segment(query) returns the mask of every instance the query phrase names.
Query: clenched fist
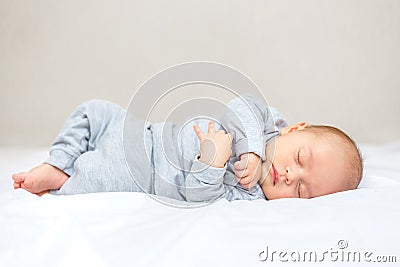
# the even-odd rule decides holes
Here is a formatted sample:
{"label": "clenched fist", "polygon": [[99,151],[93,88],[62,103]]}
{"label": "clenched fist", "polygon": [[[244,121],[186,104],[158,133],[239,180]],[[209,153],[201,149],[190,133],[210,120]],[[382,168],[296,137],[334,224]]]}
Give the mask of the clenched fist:
{"label": "clenched fist", "polygon": [[226,134],[224,130],[220,130],[216,133],[214,122],[210,121],[208,125],[208,133],[206,134],[200,129],[198,125],[194,124],[193,127],[196,134],[200,141],[200,156],[199,161],[211,166],[219,168],[223,168],[225,164],[231,156],[232,152],[231,147],[233,138],[231,134]]}
{"label": "clenched fist", "polygon": [[256,185],[259,180],[260,180],[262,172],[261,169],[262,160],[259,156],[251,152],[249,153],[245,153],[240,156],[240,161],[235,162],[234,167],[235,171],[235,175],[241,185],[246,188],[250,188]]}

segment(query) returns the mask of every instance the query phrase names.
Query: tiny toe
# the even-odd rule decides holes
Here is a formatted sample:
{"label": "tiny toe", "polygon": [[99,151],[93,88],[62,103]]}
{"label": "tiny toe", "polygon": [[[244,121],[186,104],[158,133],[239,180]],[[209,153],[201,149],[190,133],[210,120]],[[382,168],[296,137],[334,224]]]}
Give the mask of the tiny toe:
{"label": "tiny toe", "polygon": [[21,188],[21,184],[19,183],[14,183],[13,187],[14,185],[14,189],[18,189]]}
{"label": "tiny toe", "polygon": [[20,183],[24,181],[26,177],[26,173],[19,173],[18,174],[14,174],[12,175],[12,179],[15,181],[13,182]]}

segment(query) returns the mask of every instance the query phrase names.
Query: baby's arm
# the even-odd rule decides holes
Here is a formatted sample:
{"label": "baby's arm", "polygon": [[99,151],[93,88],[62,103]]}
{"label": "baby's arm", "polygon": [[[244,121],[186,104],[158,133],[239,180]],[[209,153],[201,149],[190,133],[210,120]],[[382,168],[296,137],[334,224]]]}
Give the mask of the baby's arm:
{"label": "baby's arm", "polygon": [[251,95],[244,95],[230,101],[227,106],[221,119],[221,123],[227,131],[234,133],[234,144],[236,156],[241,160],[235,163],[235,175],[243,187],[248,188],[253,187],[261,177],[261,162],[266,160],[265,149],[266,144],[279,133],[275,127],[274,118],[265,102]]}
{"label": "baby's arm", "polygon": [[224,175],[226,171],[226,163],[231,155],[232,136],[230,134],[226,134],[223,130],[216,132],[214,122],[210,121],[207,134],[203,133],[201,129],[195,124],[194,127],[196,134],[200,141],[200,156],[194,160],[190,173],[187,176],[185,181],[186,191],[186,197],[187,201],[197,202],[208,201],[213,201],[225,195],[225,187],[223,183]]}

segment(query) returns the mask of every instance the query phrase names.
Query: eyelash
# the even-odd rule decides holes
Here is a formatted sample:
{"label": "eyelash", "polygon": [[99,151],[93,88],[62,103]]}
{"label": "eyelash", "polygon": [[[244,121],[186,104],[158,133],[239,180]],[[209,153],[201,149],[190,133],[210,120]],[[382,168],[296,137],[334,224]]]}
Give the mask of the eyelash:
{"label": "eyelash", "polygon": [[301,165],[300,162],[300,150],[299,148],[297,155],[297,164],[300,165]]}
{"label": "eyelash", "polygon": [[[297,153],[297,160],[296,160],[298,165],[301,166],[300,159],[300,148]],[[300,187],[301,185],[299,180],[298,189],[298,197],[301,198],[300,189]]]}
{"label": "eyelash", "polygon": [[298,189],[298,197],[300,198],[301,197],[300,192],[300,186],[301,186],[299,182]]}

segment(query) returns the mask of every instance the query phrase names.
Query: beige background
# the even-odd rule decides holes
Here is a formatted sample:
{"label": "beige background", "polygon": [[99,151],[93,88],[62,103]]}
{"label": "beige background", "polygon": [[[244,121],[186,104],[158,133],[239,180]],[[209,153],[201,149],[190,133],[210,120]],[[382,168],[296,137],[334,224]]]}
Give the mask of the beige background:
{"label": "beige background", "polygon": [[344,129],[359,142],[378,143],[400,139],[400,1],[395,0],[285,1],[182,0],[178,1],[55,1],[0,0],[0,146],[50,145],[64,121],[73,108],[83,101],[94,98],[107,99],[126,107],[135,91],[147,78],[164,68],[182,62],[204,60],[224,63],[240,70],[253,79],[263,91],[270,103],[281,111],[290,122],[305,120],[315,123],[334,124]]}

